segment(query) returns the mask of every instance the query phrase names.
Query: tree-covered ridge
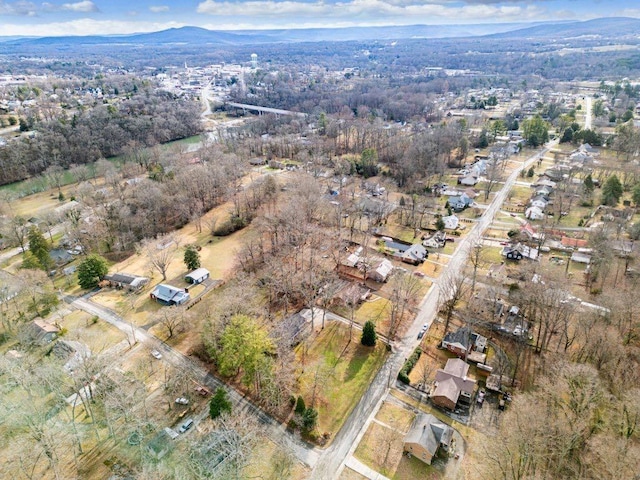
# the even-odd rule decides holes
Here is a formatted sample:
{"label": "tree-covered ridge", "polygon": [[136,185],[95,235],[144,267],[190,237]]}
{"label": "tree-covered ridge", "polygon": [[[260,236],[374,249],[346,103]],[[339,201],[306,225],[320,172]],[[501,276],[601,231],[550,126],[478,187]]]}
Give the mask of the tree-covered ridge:
{"label": "tree-covered ridge", "polygon": [[73,113],[67,112],[55,119],[47,120],[30,115],[23,123],[23,129],[33,129],[34,133],[26,138],[12,143],[11,148],[0,149],[0,184],[6,184],[21,180],[40,173],[52,166],[67,168],[72,165],[80,165],[121,154],[133,145],[149,146],[195,135],[201,131],[198,103],[161,91],[146,91],[116,103],[102,104],[86,109],[79,108]]}

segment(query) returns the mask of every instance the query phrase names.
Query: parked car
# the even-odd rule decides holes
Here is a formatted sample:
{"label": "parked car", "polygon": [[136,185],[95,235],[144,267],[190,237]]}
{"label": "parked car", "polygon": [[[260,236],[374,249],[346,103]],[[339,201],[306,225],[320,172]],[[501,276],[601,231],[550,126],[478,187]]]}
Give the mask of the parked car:
{"label": "parked car", "polygon": [[482,405],[484,401],[485,397],[485,391],[486,390],[482,389],[478,392],[477,399],[477,403],[480,405]]}
{"label": "parked car", "polygon": [[202,396],[206,396],[210,394],[209,389],[208,391],[205,387],[199,386],[198,385],[195,389],[196,393],[197,393]]}
{"label": "parked car", "polygon": [[175,403],[178,404],[183,405],[187,405],[189,404],[189,400],[188,399],[183,397],[178,397],[180,398],[176,398]]}
{"label": "parked car", "polygon": [[182,424],[179,430],[180,433],[183,433],[190,429],[193,425],[194,423],[193,419],[188,419]]}
{"label": "parked car", "polygon": [[152,350],[151,353],[151,355],[155,358],[159,360],[162,359],[162,354],[157,350]]}

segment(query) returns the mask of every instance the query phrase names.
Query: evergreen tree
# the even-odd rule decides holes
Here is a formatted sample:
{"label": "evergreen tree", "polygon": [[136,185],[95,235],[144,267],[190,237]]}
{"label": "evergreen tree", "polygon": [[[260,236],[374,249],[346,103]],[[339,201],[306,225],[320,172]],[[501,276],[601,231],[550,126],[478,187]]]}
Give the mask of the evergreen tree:
{"label": "evergreen tree", "polygon": [[199,253],[193,245],[188,245],[185,250],[184,255],[184,262],[188,270],[194,270],[201,267],[201,262]]}
{"label": "evergreen tree", "polygon": [[439,216],[436,221],[435,226],[438,231],[441,231],[445,229],[445,225],[444,221],[441,216]]}
{"label": "evergreen tree", "polygon": [[632,199],[634,203],[638,206],[640,205],[640,183],[639,183],[634,186],[634,187],[632,191]]}
{"label": "evergreen tree", "polygon": [[303,415],[306,409],[306,406],[304,400],[302,396],[298,396],[296,403],[295,409],[295,413],[299,415]]}
{"label": "evergreen tree", "polygon": [[77,271],[79,285],[83,288],[88,289],[96,287],[101,280],[108,272],[108,267],[106,259],[96,254],[89,256],[79,264]]}
{"label": "evergreen tree", "polygon": [[601,203],[604,205],[613,206],[617,205],[623,193],[623,188],[621,183],[615,174],[609,177],[603,186],[602,191],[602,199]]}
{"label": "evergreen tree", "polygon": [[304,431],[309,432],[315,429],[317,423],[318,413],[316,409],[309,407],[311,408],[307,408],[302,416],[302,427]]}
{"label": "evergreen tree", "polygon": [[372,321],[368,320],[365,324],[363,328],[361,339],[361,345],[368,346],[372,347],[376,345],[377,335],[375,331],[375,326]]}
{"label": "evergreen tree", "polygon": [[585,196],[589,199],[591,199],[595,188],[591,174],[588,174],[585,178],[583,182],[583,187]]}
{"label": "evergreen tree", "polygon": [[53,265],[53,261],[49,254],[50,250],[50,246],[38,228],[34,226],[29,229],[27,236],[27,239],[29,243],[29,250],[35,259],[36,267],[46,271],[50,270]]}
{"label": "evergreen tree", "polygon": [[222,388],[218,388],[215,393],[210,402],[210,418],[214,419],[217,418],[224,413],[230,413],[231,411],[232,405],[229,399],[228,399],[226,391]]}

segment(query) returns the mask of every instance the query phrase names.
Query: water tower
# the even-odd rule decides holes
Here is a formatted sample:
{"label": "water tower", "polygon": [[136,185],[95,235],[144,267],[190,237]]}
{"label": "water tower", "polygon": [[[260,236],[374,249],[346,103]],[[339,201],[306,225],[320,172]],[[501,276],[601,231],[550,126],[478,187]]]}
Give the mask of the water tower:
{"label": "water tower", "polygon": [[251,68],[256,69],[258,65],[258,56],[256,53],[252,53],[254,54],[251,54]]}

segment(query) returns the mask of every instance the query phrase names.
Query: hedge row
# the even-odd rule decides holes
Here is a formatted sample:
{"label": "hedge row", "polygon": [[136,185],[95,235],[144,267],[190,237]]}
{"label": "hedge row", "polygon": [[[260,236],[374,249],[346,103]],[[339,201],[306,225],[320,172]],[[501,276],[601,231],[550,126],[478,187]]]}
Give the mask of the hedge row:
{"label": "hedge row", "polygon": [[410,384],[409,374],[412,370],[420,357],[422,351],[420,347],[417,347],[411,355],[405,362],[403,366],[398,375],[398,379],[402,382],[406,384]]}

